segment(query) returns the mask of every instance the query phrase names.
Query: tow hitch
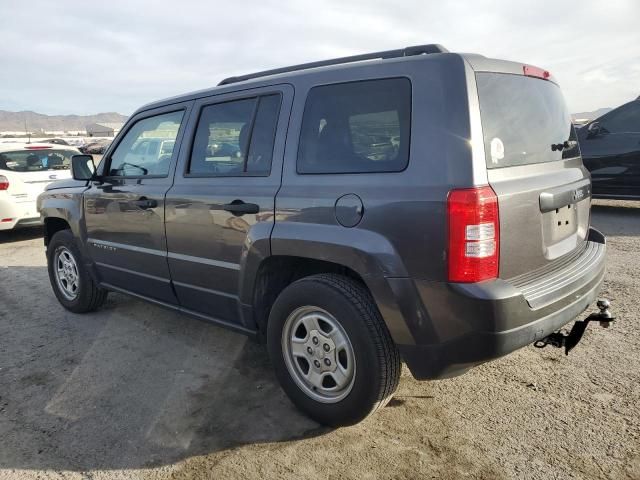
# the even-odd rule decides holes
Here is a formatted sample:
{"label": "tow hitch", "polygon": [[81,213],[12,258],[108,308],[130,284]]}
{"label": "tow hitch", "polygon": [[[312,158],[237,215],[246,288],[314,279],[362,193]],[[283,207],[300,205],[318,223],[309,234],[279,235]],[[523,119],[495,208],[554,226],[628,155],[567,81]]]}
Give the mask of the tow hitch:
{"label": "tow hitch", "polygon": [[571,330],[568,334],[562,331],[555,332],[544,338],[535,342],[534,345],[537,348],[543,348],[549,345],[559,348],[565,348],[565,354],[568,355],[571,350],[579,343],[590,321],[595,321],[599,322],[601,327],[608,328],[615,319],[609,310],[610,304],[609,300],[605,299],[597,300],[597,306],[600,312],[591,314],[583,320],[575,322]]}

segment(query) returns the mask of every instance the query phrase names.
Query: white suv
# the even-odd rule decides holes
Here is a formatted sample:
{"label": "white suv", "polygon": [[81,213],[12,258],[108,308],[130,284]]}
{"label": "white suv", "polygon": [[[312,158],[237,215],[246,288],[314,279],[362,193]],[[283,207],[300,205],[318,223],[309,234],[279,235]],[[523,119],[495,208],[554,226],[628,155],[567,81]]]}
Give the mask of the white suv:
{"label": "white suv", "polygon": [[68,146],[47,144],[0,143],[0,230],[8,230],[18,226],[38,225],[41,221],[40,216],[36,209],[36,199],[49,183],[58,180],[71,178],[70,169],[71,157],[80,153],[76,148]]}

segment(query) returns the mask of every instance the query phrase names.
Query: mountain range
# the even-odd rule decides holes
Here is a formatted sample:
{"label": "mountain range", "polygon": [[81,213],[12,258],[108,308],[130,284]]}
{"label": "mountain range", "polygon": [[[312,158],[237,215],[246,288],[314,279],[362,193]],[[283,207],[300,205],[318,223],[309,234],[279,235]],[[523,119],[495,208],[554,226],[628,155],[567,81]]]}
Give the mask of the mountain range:
{"label": "mountain range", "polygon": [[593,120],[599,117],[612,110],[612,108],[605,107],[607,108],[601,108],[594,111],[588,112],[583,112],[575,113],[571,115],[574,120],[582,119],[589,120]]}
{"label": "mountain range", "polygon": [[79,131],[84,130],[88,124],[95,123],[123,123],[128,117],[115,112],[101,113],[93,115],[49,115],[41,114],[31,111],[12,112],[8,111],[0,110],[0,131],[24,132],[26,130],[30,132],[47,131]]}
{"label": "mountain range", "polygon": [[[89,123],[124,123],[128,117],[124,115],[114,112],[100,113],[93,115],[47,115],[29,111],[12,112],[8,111],[0,110],[0,131],[23,132],[26,130],[30,132],[49,131],[83,131]],[[609,108],[602,108],[589,112],[580,112],[571,115],[575,119],[586,119],[591,120],[596,118],[613,109]]]}

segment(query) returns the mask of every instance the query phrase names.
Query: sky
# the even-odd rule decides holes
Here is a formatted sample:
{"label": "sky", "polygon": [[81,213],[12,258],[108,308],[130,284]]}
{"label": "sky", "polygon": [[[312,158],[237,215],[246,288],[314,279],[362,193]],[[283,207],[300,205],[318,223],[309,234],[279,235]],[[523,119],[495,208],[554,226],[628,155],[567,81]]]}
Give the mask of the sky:
{"label": "sky", "polygon": [[0,0],[0,110],[30,110],[48,114],[89,114],[115,111],[128,115],[144,103],[213,86],[226,76],[335,57],[437,42],[451,51],[469,52],[541,66],[550,71],[560,83],[571,112],[591,111],[601,107],[614,107],[640,96],[640,1],[636,0],[474,0],[463,1],[401,0],[279,0],[237,1],[151,0]]}

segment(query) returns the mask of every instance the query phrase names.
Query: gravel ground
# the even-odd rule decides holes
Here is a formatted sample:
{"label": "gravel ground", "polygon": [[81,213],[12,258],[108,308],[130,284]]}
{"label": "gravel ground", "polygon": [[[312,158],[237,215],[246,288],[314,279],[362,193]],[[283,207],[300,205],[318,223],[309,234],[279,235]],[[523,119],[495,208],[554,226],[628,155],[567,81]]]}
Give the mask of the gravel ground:
{"label": "gravel ground", "polygon": [[587,478],[640,479],[640,333],[637,328],[640,275],[640,203],[596,201],[591,222],[609,236],[609,265],[603,295],[610,298],[619,321],[610,329],[589,328],[582,343],[567,357],[558,349],[537,350],[531,346],[454,379],[416,383],[405,368],[399,390],[389,406],[358,426],[334,430],[322,428],[297,412],[277,386],[264,349],[241,336],[113,293],[104,308],[95,314],[78,316],[61,309],[49,287],[42,242],[36,230],[0,234],[0,478],[323,478],[431,478],[550,479]]}

